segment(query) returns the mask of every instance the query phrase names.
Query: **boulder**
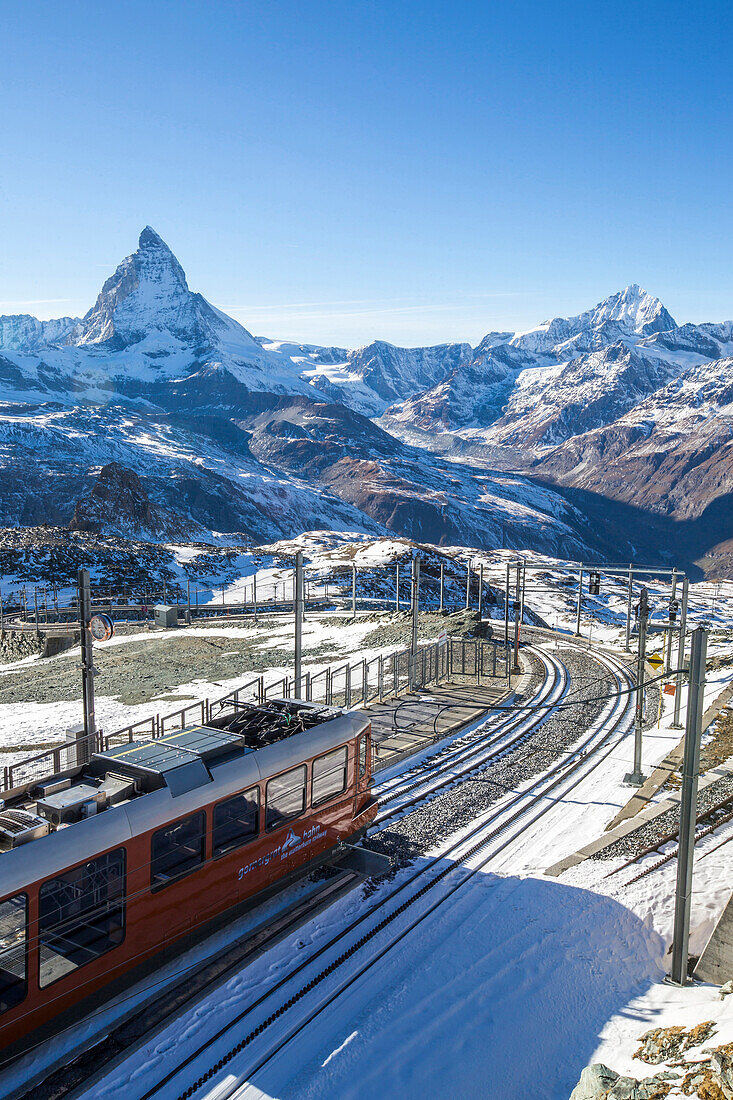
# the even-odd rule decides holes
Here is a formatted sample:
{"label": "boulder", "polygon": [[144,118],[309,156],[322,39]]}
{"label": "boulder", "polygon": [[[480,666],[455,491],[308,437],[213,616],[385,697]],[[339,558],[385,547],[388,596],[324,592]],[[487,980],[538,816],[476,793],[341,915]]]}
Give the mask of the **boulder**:
{"label": "boulder", "polygon": [[667,1071],[641,1081],[633,1078],[620,1075],[600,1062],[587,1067],[582,1071],[580,1079],[568,1100],[663,1100],[668,1096],[671,1086],[670,1082],[678,1076]]}

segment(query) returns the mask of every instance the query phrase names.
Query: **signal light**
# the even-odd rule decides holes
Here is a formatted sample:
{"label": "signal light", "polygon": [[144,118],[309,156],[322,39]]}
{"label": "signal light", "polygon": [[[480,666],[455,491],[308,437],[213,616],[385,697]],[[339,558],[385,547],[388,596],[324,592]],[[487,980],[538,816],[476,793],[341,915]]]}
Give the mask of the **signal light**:
{"label": "signal light", "polygon": [[600,595],[600,581],[601,579],[600,572],[595,571],[589,573],[589,584],[588,591],[590,595]]}

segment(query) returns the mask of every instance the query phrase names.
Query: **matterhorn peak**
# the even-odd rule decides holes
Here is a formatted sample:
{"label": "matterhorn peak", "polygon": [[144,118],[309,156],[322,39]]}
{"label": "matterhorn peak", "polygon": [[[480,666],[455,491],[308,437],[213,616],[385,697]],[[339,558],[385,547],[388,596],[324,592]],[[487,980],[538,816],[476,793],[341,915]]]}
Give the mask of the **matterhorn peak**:
{"label": "matterhorn peak", "polygon": [[146,225],[140,234],[138,243],[139,249],[151,248],[152,247],[162,248],[170,252],[170,249],[160,236],[150,225]]}
{"label": "matterhorn peak", "polygon": [[124,259],[103,286],[94,306],[85,317],[72,342],[80,345],[101,344],[118,349],[137,343],[156,332],[171,335],[181,341],[198,345],[208,342],[210,334],[206,331],[211,309],[200,297],[189,290],[184,270],[171,250],[154,229],[148,225],[140,233],[137,251]]}

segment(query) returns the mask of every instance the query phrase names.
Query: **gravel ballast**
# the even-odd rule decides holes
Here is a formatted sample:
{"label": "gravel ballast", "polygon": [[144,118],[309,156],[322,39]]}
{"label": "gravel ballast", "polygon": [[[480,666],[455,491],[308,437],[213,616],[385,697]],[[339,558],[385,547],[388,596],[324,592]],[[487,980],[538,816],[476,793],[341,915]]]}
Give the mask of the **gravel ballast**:
{"label": "gravel ballast", "polygon": [[[552,715],[528,741],[519,746],[500,761],[469,777],[364,842],[371,849],[391,856],[394,872],[422,855],[471,822],[508,792],[544,771],[577,741],[602,712],[604,702],[571,706]],[[557,656],[567,669],[571,681],[570,691],[583,697],[600,695],[613,689],[615,681],[598,663],[575,650],[559,649]],[[530,697],[542,679],[540,662],[531,657],[533,664],[532,679],[525,696]]]}

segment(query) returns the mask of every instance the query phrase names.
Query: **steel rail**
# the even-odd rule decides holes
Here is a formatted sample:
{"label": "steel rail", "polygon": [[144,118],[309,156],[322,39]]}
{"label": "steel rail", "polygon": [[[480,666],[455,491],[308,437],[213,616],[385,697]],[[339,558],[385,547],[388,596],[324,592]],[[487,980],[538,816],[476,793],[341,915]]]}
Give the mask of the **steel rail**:
{"label": "steel rail", "polygon": [[[526,715],[504,720],[500,725],[498,735],[487,741],[480,737],[451,757],[444,758],[440,755],[426,775],[392,792],[387,799],[377,798],[386,811],[377,814],[370,833],[377,826],[389,821],[442,792],[474,773],[500,761],[514,749],[528,740],[552,715],[557,704],[567,693],[569,682],[564,665],[550,660],[552,676],[547,678],[537,694],[537,708],[542,712],[538,715]],[[401,799],[414,792],[419,792],[405,802]],[[457,769],[455,764],[465,764],[469,766]],[[387,809],[394,804],[394,810]]]}

